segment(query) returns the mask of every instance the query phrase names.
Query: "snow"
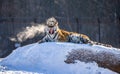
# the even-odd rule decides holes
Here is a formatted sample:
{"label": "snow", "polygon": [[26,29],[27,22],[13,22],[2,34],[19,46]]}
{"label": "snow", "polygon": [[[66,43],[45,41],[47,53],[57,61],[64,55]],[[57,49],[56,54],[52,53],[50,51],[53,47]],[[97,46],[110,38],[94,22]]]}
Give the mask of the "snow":
{"label": "snow", "polygon": [[32,72],[20,71],[7,71],[3,72],[0,72],[0,74],[44,74],[42,73],[38,73]]}
{"label": "snow", "polygon": [[110,48],[102,46],[97,46],[99,45],[92,46],[85,44],[77,44],[71,43],[53,42],[45,42],[47,43],[42,43],[40,44],[36,43],[21,47],[20,47],[15,50],[7,57],[3,59],[0,63],[1,67],[0,68],[0,74],[118,74],[108,69],[104,68],[98,67],[97,63],[93,62],[91,63],[87,63],[79,61],[76,62],[78,63],[72,64],[67,64],[63,61],[66,59],[66,55],[68,55],[68,51],[69,52],[74,49],[78,49],[82,48],[98,52],[111,50],[108,52],[116,53],[114,54],[119,54],[117,49],[115,48]]}

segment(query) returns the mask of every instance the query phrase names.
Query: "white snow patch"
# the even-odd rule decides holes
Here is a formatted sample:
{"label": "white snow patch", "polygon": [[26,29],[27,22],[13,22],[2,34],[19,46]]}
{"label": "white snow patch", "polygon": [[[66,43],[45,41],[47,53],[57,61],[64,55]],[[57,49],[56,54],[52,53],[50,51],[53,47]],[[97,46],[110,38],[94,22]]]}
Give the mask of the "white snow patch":
{"label": "white snow patch", "polygon": [[[111,48],[98,46],[92,46],[85,44],[78,44],[70,43],[52,42],[48,42],[46,43],[37,44],[37,43],[32,44],[22,47],[20,47],[15,50],[7,57],[3,59],[0,63],[0,65],[5,66],[10,70],[8,71],[5,70],[4,72],[11,72],[8,74],[20,74],[25,72],[23,71],[28,71],[25,73],[27,74],[27,72],[32,72],[31,74],[37,73],[42,74],[40,73],[47,74],[118,74],[110,70],[103,68],[98,67],[98,66],[95,62],[93,63],[87,63],[78,61],[78,63],[72,64],[67,64],[63,61],[66,59],[66,55],[73,49],[84,48],[90,50],[96,51],[99,52],[103,51],[112,50],[109,52],[112,52],[116,54],[118,54],[118,50],[115,50],[115,48]],[[0,73],[2,73],[1,71]],[[17,72],[19,73],[16,73]]]}
{"label": "white snow patch", "polygon": [[0,74],[44,74],[42,73],[37,73],[33,72],[21,71],[2,71],[4,72],[0,72]]}

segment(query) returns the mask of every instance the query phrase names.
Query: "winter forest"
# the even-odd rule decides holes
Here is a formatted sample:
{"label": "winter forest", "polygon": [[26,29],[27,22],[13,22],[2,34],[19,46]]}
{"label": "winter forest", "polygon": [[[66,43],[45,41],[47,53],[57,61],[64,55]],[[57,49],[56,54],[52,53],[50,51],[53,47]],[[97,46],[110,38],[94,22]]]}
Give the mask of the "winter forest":
{"label": "winter forest", "polygon": [[[0,74],[115,74],[120,73],[120,0],[0,0]],[[46,20],[51,17],[54,17],[58,22],[59,28],[70,32],[74,32],[87,35],[92,41],[94,41],[105,44],[111,45],[113,47],[105,47],[101,45],[92,45],[92,46],[88,44],[77,44],[65,42],[48,42],[50,41],[39,44],[35,43],[42,39],[45,35],[42,31],[43,31],[43,26],[46,22]],[[81,69],[80,66],[84,66]],[[25,60],[23,61],[20,60]]]}

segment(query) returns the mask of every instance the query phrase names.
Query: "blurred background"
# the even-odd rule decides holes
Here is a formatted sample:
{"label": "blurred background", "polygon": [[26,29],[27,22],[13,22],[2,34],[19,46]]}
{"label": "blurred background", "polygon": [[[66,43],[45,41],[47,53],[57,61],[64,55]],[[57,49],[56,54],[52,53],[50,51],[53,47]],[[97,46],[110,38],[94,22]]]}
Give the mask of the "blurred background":
{"label": "blurred background", "polygon": [[[85,34],[89,36],[91,39],[91,40],[109,44],[115,47],[120,47],[120,0],[0,0],[0,57],[4,57],[11,53],[14,48],[15,50],[14,44],[16,43],[9,40],[9,37],[16,36],[16,34],[23,30],[23,28],[33,25],[30,23],[44,23],[46,19],[53,16],[54,17],[58,20],[60,28],[70,31],[72,31]],[[34,42],[34,38],[31,42],[29,41],[22,44],[24,45],[29,44],[33,42]]]}

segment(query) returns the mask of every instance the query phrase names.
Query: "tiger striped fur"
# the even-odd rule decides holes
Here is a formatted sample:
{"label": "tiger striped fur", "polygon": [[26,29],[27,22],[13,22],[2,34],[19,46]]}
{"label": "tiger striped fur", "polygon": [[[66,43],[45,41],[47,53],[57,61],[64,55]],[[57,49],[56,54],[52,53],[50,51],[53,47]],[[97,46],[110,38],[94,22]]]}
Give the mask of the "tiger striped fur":
{"label": "tiger striped fur", "polygon": [[100,45],[108,47],[113,47],[110,45],[101,43],[90,40],[88,36],[81,34],[75,33],[71,33],[68,37],[68,42],[76,43],[85,44],[96,45]]}
{"label": "tiger striped fur", "polygon": [[46,20],[45,34],[46,34],[43,38],[42,40],[38,41],[38,43],[47,42],[66,42],[68,37],[70,33],[70,32],[60,29],[59,29],[57,20],[53,17],[50,18]]}

